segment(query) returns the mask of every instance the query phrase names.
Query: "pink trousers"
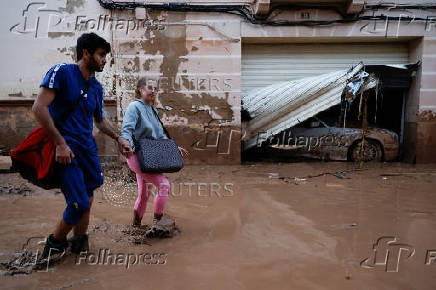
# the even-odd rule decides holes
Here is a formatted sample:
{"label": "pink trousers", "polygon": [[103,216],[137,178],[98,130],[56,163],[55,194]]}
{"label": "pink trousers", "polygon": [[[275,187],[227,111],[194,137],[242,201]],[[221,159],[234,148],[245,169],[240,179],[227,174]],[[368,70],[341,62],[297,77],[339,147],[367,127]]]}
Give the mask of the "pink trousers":
{"label": "pink trousers", "polygon": [[153,185],[157,187],[157,194],[154,199],[154,213],[158,214],[162,214],[164,210],[168,196],[170,185],[167,179],[161,174],[142,173],[140,167],[139,163],[135,154],[134,154],[126,160],[130,169],[136,173],[137,182],[138,186],[138,197],[135,203],[134,208],[138,214],[139,217],[142,218],[146,210],[147,203],[149,198],[152,193]]}

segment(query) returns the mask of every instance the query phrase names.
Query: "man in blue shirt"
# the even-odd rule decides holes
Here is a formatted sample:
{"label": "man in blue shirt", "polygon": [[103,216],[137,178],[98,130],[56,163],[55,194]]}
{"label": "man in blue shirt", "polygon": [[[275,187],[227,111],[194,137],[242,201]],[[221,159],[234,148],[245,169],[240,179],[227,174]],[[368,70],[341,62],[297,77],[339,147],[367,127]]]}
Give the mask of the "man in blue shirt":
{"label": "man in blue shirt", "polygon": [[[97,152],[97,146],[92,134],[93,128],[93,123],[104,133],[117,140],[119,148],[123,148],[119,141],[119,135],[104,117],[103,110],[103,88],[93,75],[96,71],[101,72],[106,64],[106,56],[110,51],[110,44],[94,33],[87,33],[80,36],[77,41],[77,64],[57,64],[48,71],[40,85],[40,91],[32,108],[33,113],[43,128],[56,144],[56,159],[61,189],[65,197],[67,205],[62,218],[53,233],[49,235],[42,255],[42,259],[56,253],[62,253],[69,246],[66,237],[72,228],[74,235],[70,240],[72,253],[78,253],[88,250],[88,240],[87,231],[94,190],[103,184],[103,176]],[[57,128],[54,121],[68,112],[81,96],[80,101],[61,128]]]}

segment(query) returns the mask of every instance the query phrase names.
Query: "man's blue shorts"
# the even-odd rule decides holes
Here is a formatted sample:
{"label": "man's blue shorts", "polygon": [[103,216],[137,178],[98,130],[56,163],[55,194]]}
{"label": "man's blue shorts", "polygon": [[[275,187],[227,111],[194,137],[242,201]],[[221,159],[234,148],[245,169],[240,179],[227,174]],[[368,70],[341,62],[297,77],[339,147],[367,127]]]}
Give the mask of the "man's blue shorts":
{"label": "man's blue shorts", "polygon": [[82,217],[90,208],[89,200],[93,195],[93,191],[103,184],[103,174],[101,168],[100,161],[97,153],[91,153],[86,151],[78,146],[73,146],[69,144],[69,145],[75,156],[72,161],[72,163],[67,165],[57,164],[57,173],[59,177],[60,184],[60,188],[64,195],[66,200],[67,206],[63,214],[63,218],[68,225],[75,225],[79,223]]}

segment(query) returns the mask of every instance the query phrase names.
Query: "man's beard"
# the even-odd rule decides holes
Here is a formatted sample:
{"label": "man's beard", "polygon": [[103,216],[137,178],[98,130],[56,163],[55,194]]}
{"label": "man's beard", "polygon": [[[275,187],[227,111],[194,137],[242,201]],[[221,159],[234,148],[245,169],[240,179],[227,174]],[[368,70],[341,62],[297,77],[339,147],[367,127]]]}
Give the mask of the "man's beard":
{"label": "man's beard", "polygon": [[90,61],[88,65],[88,69],[93,72],[98,71],[96,72],[101,72],[102,70],[98,64],[98,63],[94,58],[93,56],[90,60]]}

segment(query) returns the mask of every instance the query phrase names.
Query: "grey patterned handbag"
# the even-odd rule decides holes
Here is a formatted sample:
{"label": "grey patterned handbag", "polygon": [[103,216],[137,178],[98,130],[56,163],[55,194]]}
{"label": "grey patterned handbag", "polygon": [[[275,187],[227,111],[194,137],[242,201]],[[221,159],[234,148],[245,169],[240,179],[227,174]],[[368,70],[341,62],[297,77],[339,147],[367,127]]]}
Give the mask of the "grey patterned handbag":
{"label": "grey patterned handbag", "polygon": [[176,143],[170,136],[154,109],[151,109],[161,124],[166,135],[170,139],[157,139],[143,138],[139,140],[134,140],[136,149],[135,153],[143,173],[171,173],[176,172],[182,169],[184,165],[183,164],[182,158]]}

